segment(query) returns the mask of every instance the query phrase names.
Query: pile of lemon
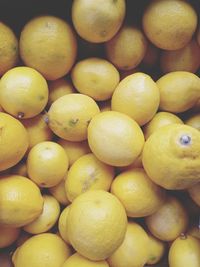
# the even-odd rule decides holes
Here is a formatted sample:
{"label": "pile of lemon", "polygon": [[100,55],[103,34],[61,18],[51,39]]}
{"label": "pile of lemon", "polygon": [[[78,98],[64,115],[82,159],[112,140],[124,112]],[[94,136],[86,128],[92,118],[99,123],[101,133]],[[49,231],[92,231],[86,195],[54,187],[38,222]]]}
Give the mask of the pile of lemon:
{"label": "pile of lemon", "polygon": [[[129,267],[157,266],[182,267],[200,267],[200,131],[200,79],[198,75],[200,67],[200,29],[198,25],[198,11],[189,1],[177,0],[159,0],[147,1],[139,23],[141,27],[126,23],[127,5],[126,0],[72,0],[71,24],[58,17],[48,15],[31,18],[23,28],[18,41],[11,28],[1,22],[0,29],[0,171],[0,267]],[[93,57],[85,56],[82,44],[94,53]],[[105,51],[99,56],[99,47]],[[167,261],[157,265],[165,257]]]}

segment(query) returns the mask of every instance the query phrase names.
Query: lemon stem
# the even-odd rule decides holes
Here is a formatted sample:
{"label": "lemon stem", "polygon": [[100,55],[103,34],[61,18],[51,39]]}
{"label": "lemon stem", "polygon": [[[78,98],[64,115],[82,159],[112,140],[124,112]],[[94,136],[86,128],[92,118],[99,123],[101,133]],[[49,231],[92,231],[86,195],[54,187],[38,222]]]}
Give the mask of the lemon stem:
{"label": "lemon stem", "polygon": [[183,240],[187,239],[187,238],[186,234],[182,233],[180,235],[180,239]]}

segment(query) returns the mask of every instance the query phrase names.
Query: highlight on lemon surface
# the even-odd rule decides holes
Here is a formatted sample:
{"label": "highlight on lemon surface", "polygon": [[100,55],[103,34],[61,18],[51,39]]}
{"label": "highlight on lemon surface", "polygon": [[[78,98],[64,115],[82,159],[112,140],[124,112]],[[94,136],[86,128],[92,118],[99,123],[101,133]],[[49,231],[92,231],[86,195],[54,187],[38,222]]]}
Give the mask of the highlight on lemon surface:
{"label": "highlight on lemon surface", "polygon": [[[8,226],[2,225],[0,223],[0,248],[4,248],[10,245],[15,242],[18,238],[20,234],[20,228],[16,228]],[[1,259],[0,262],[1,264]]]}

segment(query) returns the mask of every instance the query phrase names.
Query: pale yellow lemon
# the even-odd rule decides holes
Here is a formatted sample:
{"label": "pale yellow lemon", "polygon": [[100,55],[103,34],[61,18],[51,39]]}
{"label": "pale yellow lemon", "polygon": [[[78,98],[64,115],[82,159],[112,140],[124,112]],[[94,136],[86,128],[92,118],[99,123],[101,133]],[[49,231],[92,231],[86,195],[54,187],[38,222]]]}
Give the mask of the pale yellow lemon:
{"label": "pale yellow lemon", "polygon": [[112,194],[102,190],[91,190],[82,194],[75,199],[71,205],[67,219],[68,223],[66,228],[69,240],[72,245],[77,252],[89,259],[97,261],[106,259],[121,245],[125,236],[126,229],[127,225],[127,218],[126,213],[124,208],[118,199]]}
{"label": "pale yellow lemon", "polygon": [[118,69],[123,70],[129,70],[133,69],[138,66],[144,57],[147,47],[147,41],[145,36],[142,31],[138,28],[134,26],[130,26],[124,25],[114,37],[109,41],[105,43],[106,54],[109,61],[113,63]]}
{"label": "pale yellow lemon", "polygon": [[30,238],[19,247],[14,253],[12,257],[13,262],[15,267],[42,267],[46,266],[51,267],[61,267],[68,257],[72,254],[69,246],[59,237],[55,234],[49,233],[39,234],[34,236]]}
{"label": "pale yellow lemon", "polygon": [[51,80],[55,80],[67,74],[70,70],[75,61],[77,52],[77,48],[76,37],[73,31],[71,26],[65,21],[60,18],[53,16],[44,15],[33,18],[29,21],[25,25],[21,32],[20,39],[20,55],[23,61],[26,65],[35,69],[39,71],[46,79]]}
{"label": "pale yellow lemon", "polygon": [[67,172],[69,163],[68,162],[68,158],[63,148],[58,144],[54,142],[47,141],[36,144],[30,151],[28,155],[27,162],[27,169],[29,177],[36,183],[41,187],[51,187],[56,185],[62,181]]}
{"label": "pale yellow lemon", "polygon": [[39,72],[32,68],[21,66],[12,69],[6,72],[1,79],[0,84],[0,103],[3,109],[7,112],[16,117],[20,119],[23,118],[31,118],[39,114],[45,107],[47,103],[48,99],[48,88],[47,83],[43,76]]}
{"label": "pale yellow lemon", "polygon": [[112,110],[116,111],[121,112],[128,115],[133,119],[140,125],[143,125],[152,119],[158,109],[160,101],[160,97],[159,88],[150,76],[144,73],[139,72],[128,76],[119,83],[114,92],[112,97],[111,104]]}
{"label": "pale yellow lemon", "polygon": [[198,130],[200,131],[200,113],[197,113],[190,115],[189,118],[188,117],[185,121],[185,124],[197,129]]}
{"label": "pale yellow lemon", "polygon": [[153,235],[149,234],[148,233],[149,241],[149,257],[147,263],[147,264],[152,265],[153,265],[159,262],[164,255],[164,254],[166,251],[166,244],[162,241],[154,237]]}
{"label": "pale yellow lemon", "polygon": [[94,1],[86,0],[74,0],[72,6],[72,21],[75,28],[78,34],[84,39],[90,42],[99,43],[107,41],[111,39],[117,32],[121,26],[125,16],[125,12],[126,4],[124,0],[112,1],[114,0],[109,0],[105,2],[104,0],[99,0],[98,2]]}
{"label": "pale yellow lemon", "polygon": [[66,243],[70,244],[69,237],[68,238],[67,228],[68,220],[69,210],[71,206],[72,205],[69,205],[63,209],[60,215],[58,222],[58,227],[59,233],[62,238]]}
{"label": "pale yellow lemon", "polygon": [[140,127],[137,123],[128,116],[119,112],[113,111],[105,111],[95,116],[91,121],[88,127],[88,141],[90,148],[96,157],[105,163],[110,165],[117,166],[126,166],[131,164],[140,154],[142,150],[144,143],[144,137]]}
{"label": "pale yellow lemon", "polygon": [[70,201],[68,200],[65,188],[65,182],[67,175],[68,174],[66,174],[59,184],[58,184],[54,186],[49,188],[49,192],[53,195],[56,200],[57,198],[57,201],[63,205],[66,205],[70,203]]}
{"label": "pale yellow lemon", "polygon": [[188,192],[193,201],[199,206],[200,206],[200,182],[197,184],[196,184],[188,189]]}
{"label": "pale yellow lemon", "polygon": [[0,152],[1,156],[0,161],[0,171],[6,170],[7,169],[15,165],[22,159],[26,152],[28,148],[28,135],[26,130],[20,121],[19,121],[10,115],[2,112],[0,112],[0,134],[1,138],[0,147]]}
{"label": "pale yellow lemon", "polygon": [[16,175],[12,175],[6,176],[1,177],[0,182],[0,224],[2,224],[13,227],[18,227],[23,226],[29,223],[35,219],[41,214],[43,207],[43,199],[38,186],[29,179],[25,177]]}
{"label": "pale yellow lemon", "polygon": [[98,101],[106,100],[111,98],[112,94],[119,82],[120,78],[118,70],[108,61],[104,59],[98,58],[87,58],[76,63],[76,64],[72,70],[71,75],[72,80],[75,87],[80,93],[87,95]]}
{"label": "pale yellow lemon", "polygon": [[67,198],[72,202],[76,197],[85,192],[89,190],[95,190],[99,189],[109,191],[112,182],[114,178],[115,173],[113,167],[106,164],[97,159],[94,154],[91,153],[84,155],[77,160],[73,164],[70,168],[67,175],[65,183],[65,189],[67,194]]}
{"label": "pale yellow lemon", "polygon": [[99,108],[97,104],[91,97],[81,94],[69,94],[61,97],[54,102],[51,106],[48,113],[49,126],[54,133],[58,136],[66,140],[71,141],[82,141],[87,139],[87,129],[88,125],[93,117],[100,112]]}
{"label": "pale yellow lemon", "polygon": [[[12,244],[16,241],[20,234],[20,228],[16,228],[8,226],[2,225],[0,223],[0,248],[4,248],[11,245]],[[1,264],[1,260],[0,262]]]}
{"label": "pale yellow lemon", "polygon": [[159,129],[152,134],[147,140],[144,146],[142,158],[143,165],[145,170],[150,178],[156,183],[161,186],[167,189],[173,189],[177,190],[182,189],[186,189],[199,182],[200,180],[200,133],[198,130],[191,127],[187,125],[177,124],[173,124],[164,126]]}

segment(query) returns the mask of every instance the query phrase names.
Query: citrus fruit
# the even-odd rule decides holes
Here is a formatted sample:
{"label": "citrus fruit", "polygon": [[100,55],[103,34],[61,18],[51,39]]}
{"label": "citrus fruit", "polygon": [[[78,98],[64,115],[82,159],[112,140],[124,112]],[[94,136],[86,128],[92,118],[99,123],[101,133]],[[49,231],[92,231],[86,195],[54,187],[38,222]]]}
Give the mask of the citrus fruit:
{"label": "citrus fruit", "polygon": [[60,18],[53,16],[49,16],[39,16],[32,19],[25,25],[21,33],[20,38],[20,55],[22,59],[26,65],[33,68],[37,70],[48,80],[55,80],[62,77],[68,73],[74,63],[76,57],[77,49],[76,38],[74,33],[70,25],[66,22]]}
{"label": "citrus fruit", "polygon": [[185,124],[197,129],[198,130],[200,131],[200,113],[196,113],[191,115],[190,114],[189,118],[186,119]]}
{"label": "citrus fruit", "polygon": [[90,97],[82,94],[70,94],[63,96],[56,100],[51,106],[48,113],[49,126],[54,133],[58,136],[66,140],[71,141],[82,141],[87,139],[87,128],[89,123],[94,116],[100,112],[98,106],[94,100]]}
{"label": "citrus fruit", "polygon": [[34,236],[30,238],[17,249],[14,253],[12,257],[13,262],[15,267],[42,267],[46,266],[51,267],[61,267],[62,265],[71,254],[71,250],[69,246],[59,237],[55,234],[49,233],[39,234]]}
{"label": "citrus fruit", "polygon": [[170,247],[168,259],[169,259],[169,266],[172,267],[186,267],[191,266],[196,267],[200,266],[200,245],[199,240],[191,236],[187,236],[183,234],[174,241]]}
{"label": "citrus fruit", "polygon": [[188,223],[188,216],[184,207],[179,200],[178,201],[175,197],[169,196],[168,198],[161,208],[153,214],[146,218],[145,220],[148,227],[151,233],[152,234],[159,239],[165,241],[171,241],[175,239],[182,233],[186,230]]}
{"label": "citrus fruit", "polygon": [[106,54],[109,61],[113,63],[118,69],[123,70],[129,70],[133,69],[138,66],[144,57],[147,47],[147,43],[146,39],[144,35],[140,29],[136,27],[126,25],[122,27],[121,28],[117,34],[109,41],[105,43]]}
{"label": "citrus fruit", "polygon": [[160,90],[160,109],[166,111],[168,111],[174,113],[178,113],[183,112],[191,108],[195,105],[199,98],[200,94],[200,78],[196,75],[190,72],[184,71],[174,71],[176,72],[171,72],[167,74],[166,74],[159,79],[158,79],[156,83]]}
{"label": "citrus fruit", "polygon": [[159,105],[160,98],[159,89],[156,84],[149,75],[139,72],[126,77],[126,78],[121,81],[115,90],[113,94],[111,104],[112,110],[124,113],[128,115],[133,119],[140,125],[143,125],[153,118],[158,109]]}
{"label": "citrus fruit", "polygon": [[29,179],[25,177],[16,175],[12,175],[10,176],[5,176],[1,177],[0,182],[0,223],[12,227],[18,227],[23,226],[29,223],[38,217],[42,211],[43,207],[43,199],[39,189],[36,184],[35,184]]}
{"label": "citrus fruit", "polygon": [[14,166],[10,169],[10,174],[14,174],[16,175],[23,176],[27,177],[28,176],[27,171],[27,167],[26,162],[24,162],[23,160],[21,161],[16,165]]}
{"label": "citrus fruit", "polygon": [[179,0],[153,0],[147,5],[146,9],[143,14],[143,20],[142,18],[144,32],[151,42],[156,46],[162,49],[169,50],[176,50],[181,48],[185,46],[191,39],[196,29],[197,25],[197,15],[194,9],[188,2]]}
{"label": "citrus fruit", "polygon": [[114,90],[118,84],[120,79],[118,70],[108,61],[104,59],[98,58],[87,58],[76,63],[76,64],[72,70],[71,75],[72,80],[75,87],[80,93],[87,95],[98,101],[102,101],[105,100],[110,99]]}
{"label": "citrus fruit", "polygon": [[110,165],[117,166],[125,166],[131,164],[140,154],[142,150],[144,143],[144,137],[142,132],[138,124],[128,116],[124,114],[114,111],[106,111],[97,115],[93,118],[89,124],[88,129],[88,141],[90,148],[96,157],[103,162]]}
{"label": "citrus fruit", "polygon": [[[0,224],[0,248],[4,248],[10,245],[16,241],[20,234],[20,228],[14,228],[9,226],[5,226]],[[1,260],[0,262],[1,264]]]}
{"label": "citrus fruit", "polygon": [[20,119],[31,118],[39,114],[45,107],[47,103],[48,99],[48,87],[46,81],[40,73],[32,68],[19,66],[21,67],[16,67],[6,72],[1,79],[0,84],[0,101],[1,105],[5,111],[16,117]]}
{"label": "citrus fruit", "polygon": [[152,214],[158,210],[163,204],[165,200],[165,194],[164,190],[152,182],[150,178],[148,177],[143,169],[135,168],[131,169],[131,170],[123,172],[116,176],[111,186],[111,191],[121,202],[124,206],[126,210],[127,215],[130,217],[143,217]]}
{"label": "citrus fruit", "polygon": [[164,242],[154,237],[153,235],[149,234],[148,233],[149,241],[149,257],[147,263],[148,264],[152,265],[158,263],[164,255],[164,254],[166,250],[166,246]]}
{"label": "citrus fruit", "polygon": [[189,194],[192,199],[196,204],[200,206],[200,182],[197,184],[196,184],[188,189]]}
{"label": "citrus fruit", "polygon": [[25,225],[23,229],[27,232],[31,233],[32,234],[39,234],[45,232],[46,232],[52,228],[57,221],[59,217],[60,213],[60,206],[58,202],[53,196],[47,195],[43,195],[44,202],[43,209],[43,210],[39,217],[29,224]]}
{"label": "citrus fruit", "polygon": [[147,140],[144,146],[142,160],[144,168],[148,175],[154,182],[163,187],[167,189],[176,189],[174,190],[184,189],[188,188],[200,181],[200,135],[199,131],[187,125],[175,124],[170,125],[164,126],[153,133]]}
{"label": "citrus fruit", "polygon": [[71,205],[67,219],[68,223],[66,228],[70,243],[71,243],[75,250],[83,256],[91,260],[99,261],[107,258],[120,246],[123,241],[125,235],[127,224],[127,218],[125,210],[120,202],[116,197],[109,193],[105,191],[101,190],[92,190],[84,193],[79,196],[75,199]]}
{"label": "citrus fruit", "polygon": [[107,1],[99,0],[98,2],[94,1],[84,0],[75,0],[72,4],[72,18],[73,24],[78,34],[84,39],[90,42],[97,43],[108,41],[110,39],[115,35],[121,26],[125,16],[125,9],[126,5],[124,0],[119,0],[115,1],[111,0]]}
{"label": "citrus fruit", "polygon": [[76,197],[85,192],[89,190],[95,190],[99,189],[109,191],[110,187],[115,175],[114,170],[112,166],[107,165],[99,160],[91,153],[84,155],[77,160],[73,164],[70,168],[67,175],[65,185],[65,189],[67,194],[67,198],[72,202]]}
{"label": "citrus fruit", "polygon": [[51,187],[56,185],[62,181],[67,172],[68,168],[68,158],[63,148],[58,144],[54,142],[47,141],[39,143],[33,147],[30,151],[28,155],[27,162],[27,169],[29,177],[36,183],[41,187]]}
{"label": "citrus fruit", "polygon": [[1,138],[0,147],[0,152],[1,156],[0,161],[0,171],[6,170],[7,169],[17,164],[23,157],[27,150],[28,146],[28,135],[26,130],[22,124],[16,119],[8,114],[1,112],[0,113],[0,134]]}
{"label": "citrus fruit", "polygon": [[140,267],[144,266],[148,259],[149,239],[147,234],[142,227],[138,224],[134,222],[129,222],[127,228],[126,234],[122,244],[121,245],[108,259],[109,266],[112,267]]}
{"label": "citrus fruit", "polygon": [[2,75],[10,69],[14,67],[18,62],[18,41],[13,31],[12,30],[9,26],[2,22],[0,22],[0,48],[1,54],[0,71],[0,75]]}
{"label": "citrus fruit", "polygon": [[57,198],[57,201],[63,205],[66,205],[70,203],[70,202],[67,197],[65,187],[65,182],[67,175],[67,173],[63,179],[62,179],[60,183],[54,186],[49,188],[49,192],[53,195],[56,200]]}
{"label": "citrus fruit", "polygon": [[69,205],[63,209],[60,215],[58,222],[58,227],[59,233],[62,238],[66,243],[70,244],[68,235],[66,229],[67,229],[68,219],[69,210],[71,206],[72,205]]}

